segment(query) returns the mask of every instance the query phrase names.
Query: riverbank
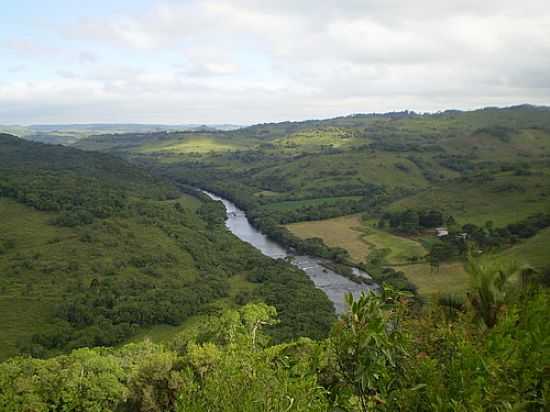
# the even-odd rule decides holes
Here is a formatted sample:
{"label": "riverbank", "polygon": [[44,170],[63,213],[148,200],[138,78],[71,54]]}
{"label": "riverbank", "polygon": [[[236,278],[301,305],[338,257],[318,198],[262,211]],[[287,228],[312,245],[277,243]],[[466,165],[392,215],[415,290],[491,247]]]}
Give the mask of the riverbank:
{"label": "riverbank", "polygon": [[[314,283],[316,287],[322,290],[333,303],[338,314],[344,313],[346,307],[345,296],[349,293],[357,297],[363,292],[370,292],[378,287],[374,285],[368,285],[364,283],[357,283],[326,266],[326,262],[320,258],[307,255],[297,254],[274,241],[270,239],[263,233],[252,225],[245,212],[232,202],[211,192],[200,189],[201,191],[213,200],[222,202],[226,210],[227,218],[225,225],[235,236],[257,248],[265,255],[275,259],[286,259],[293,265],[304,271]],[[365,278],[368,274],[355,268],[354,275]]]}

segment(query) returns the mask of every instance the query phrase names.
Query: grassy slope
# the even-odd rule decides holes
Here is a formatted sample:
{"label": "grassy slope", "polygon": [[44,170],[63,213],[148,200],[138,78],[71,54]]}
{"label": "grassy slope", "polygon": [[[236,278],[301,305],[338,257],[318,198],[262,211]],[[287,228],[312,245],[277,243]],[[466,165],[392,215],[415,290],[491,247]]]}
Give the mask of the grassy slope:
{"label": "grassy slope", "polygon": [[454,216],[459,223],[473,223],[481,226],[491,219],[498,227],[521,220],[533,214],[541,212],[550,212],[550,174],[546,168],[540,168],[536,175],[530,176],[516,176],[511,173],[503,173],[496,175],[494,181],[479,181],[467,182],[455,181],[435,186],[412,196],[401,199],[393,203],[388,209],[392,210],[413,209],[433,207],[441,209]]}
{"label": "grassy slope", "polygon": [[349,251],[353,260],[357,262],[364,262],[374,249],[385,250],[385,259],[390,264],[401,264],[406,263],[408,257],[416,256],[421,257],[428,253],[419,242],[382,231],[366,225],[358,214],[319,221],[295,223],[285,226],[294,234],[303,239],[314,237],[319,237],[329,246],[333,247],[340,246]]}
{"label": "grassy slope", "polygon": [[465,271],[462,262],[443,263],[438,270],[432,270],[429,264],[416,264],[396,267],[395,269],[404,272],[409,280],[413,282],[418,288],[418,292],[425,297],[430,298],[434,296],[446,294],[462,294],[469,285],[469,276]]}
{"label": "grassy slope", "polygon": [[[3,332],[0,359],[14,354],[17,340],[48,329],[53,321],[54,307],[62,301],[68,287],[73,287],[79,283],[87,285],[96,277],[101,278],[116,266],[116,278],[139,278],[147,280],[147,276],[131,265],[118,266],[123,262],[127,262],[133,257],[173,254],[178,262],[176,267],[162,269],[166,275],[183,277],[189,281],[195,280],[197,271],[192,257],[161,230],[141,223],[133,219],[108,219],[103,222],[123,230],[122,234],[110,231],[98,224],[85,228],[59,228],[48,223],[55,213],[41,212],[4,198],[0,202],[0,213],[3,218],[0,222],[1,238],[15,241],[16,247],[0,256],[0,306],[5,316],[0,317],[0,328]],[[182,196],[178,202],[193,210],[199,201],[189,196]],[[82,241],[82,233],[91,233],[95,240],[91,243]]]}
{"label": "grassy slope", "polygon": [[[61,227],[50,223],[61,213],[40,211],[9,198],[0,198],[0,247],[8,241],[13,246],[0,248],[0,320],[1,338],[0,359],[16,354],[17,341],[26,340],[35,333],[46,332],[55,328],[55,309],[74,288],[87,287],[95,279],[107,279],[114,276],[119,281],[126,279],[151,282],[151,276],[132,263],[132,259],[171,256],[176,263],[168,266],[161,261],[148,265],[150,271],[160,273],[165,279],[172,278],[180,282],[191,282],[197,279],[198,269],[194,258],[171,237],[157,226],[150,224],[138,215],[124,214],[99,220],[90,225],[71,227]],[[2,165],[8,169],[0,170],[0,177],[11,179],[33,175],[39,178],[55,174],[59,178],[56,190],[67,190],[74,181],[77,191],[84,192],[84,188],[78,189],[79,176],[99,176],[104,183],[123,186],[129,192],[129,202],[147,202],[153,209],[173,209],[178,202],[188,222],[193,222],[189,235],[206,224],[195,214],[201,202],[193,196],[181,194],[174,200],[154,200],[155,193],[164,190],[145,173],[121,162],[101,155],[87,154],[64,148],[28,143],[6,136],[0,136]],[[43,187],[39,189],[46,195],[51,188]],[[20,168],[26,172],[19,175],[16,171]]]}
{"label": "grassy slope", "polygon": [[326,197],[322,198],[305,200],[287,201],[283,201],[275,203],[271,203],[266,206],[268,209],[283,210],[291,210],[300,208],[304,207],[315,206],[321,204],[333,204],[337,203],[341,201],[352,201],[361,199],[359,196],[345,196],[343,197]]}
{"label": "grassy slope", "polygon": [[497,254],[497,257],[504,262],[514,262],[521,265],[529,265],[537,267],[547,267],[550,259],[550,229],[545,229],[533,237]]}

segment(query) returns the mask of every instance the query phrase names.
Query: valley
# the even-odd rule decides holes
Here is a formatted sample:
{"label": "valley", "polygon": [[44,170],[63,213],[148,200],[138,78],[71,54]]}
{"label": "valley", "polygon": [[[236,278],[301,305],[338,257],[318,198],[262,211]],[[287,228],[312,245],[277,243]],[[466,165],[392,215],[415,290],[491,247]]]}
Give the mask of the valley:
{"label": "valley", "polygon": [[[291,246],[343,264],[360,264],[375,275],[389,268],[404,275],[390,274],[395,284],[413,290],[420,289],[424,297],[462,293],[468,288],[468,277],[461,265],[467,248],[476,248],[492,259],[500,259],[530,240],[532,235],[510,233],[510,229],[536,215],[548,215],[550,211],[550,119],[548,109],[525,105],[503,109],[491,108],[469,112],[451,111],[427,115],[410,112],[350,116],[326,120],[257,125],[233,131],[205,134],[175,133],[167,137],[152,135],[144,143],[130,135],[96,136],[78,143],[82,148],[110,151],[148,168],[156,174],[210,190],[229,199],[245,210],[253,223],[273,238]],[[435,228],[444,227],[451,235],[468,237],[467,245],[449,245],[437,238]],[[392,227],[389,215],[397,215],[410,210],[413,228]],[[530,264],[542,269],[550,264],[546,259],[514,254],[519,264]],[[419,226],[417,214],[430,212],[439,214],[437,222]],[[445,257],[435,257],[435,251],[447,250]],[[443,267],[449,269],[434,282]]]}
{"label": "valley", "polygon": [[3,71],[0,80],[0,412],[550,412],[550,9],[548,0],[506,1],[223,0],[55,1],[3,1],[0,16],[0,49]]}
{"label": "valley", "polygon": [[427,410],[431,411],[508,410],[543,411],[550,393],[547,378],[550,253],[550,110],[532,105],[461,112],[364,114],[324,120],[262,124],[234,130],[162,131],[92,135],[65,146],[38,143],[0,133],[0,362],[0,410],[165,411],[212,410],[243,411]]}

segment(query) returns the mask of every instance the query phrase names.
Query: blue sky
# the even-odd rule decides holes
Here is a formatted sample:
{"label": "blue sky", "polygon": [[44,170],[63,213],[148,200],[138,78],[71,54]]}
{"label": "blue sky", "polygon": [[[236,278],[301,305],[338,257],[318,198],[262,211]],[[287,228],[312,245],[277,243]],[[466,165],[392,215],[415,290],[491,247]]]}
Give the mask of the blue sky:
{"label": "blue sky", "polygon": [[422,111],[529,103],[550,105],[550,12],[544,0],[435,1],[373,0],[280,0],[276,2],[264,0],[112,1],[39,1],[23,0],[4,3],[0,17],[0,50],[4,71],[0,79],[0,124],[83,122],[201,123],[248,123],[326,117],[351,113],[410,109]]}

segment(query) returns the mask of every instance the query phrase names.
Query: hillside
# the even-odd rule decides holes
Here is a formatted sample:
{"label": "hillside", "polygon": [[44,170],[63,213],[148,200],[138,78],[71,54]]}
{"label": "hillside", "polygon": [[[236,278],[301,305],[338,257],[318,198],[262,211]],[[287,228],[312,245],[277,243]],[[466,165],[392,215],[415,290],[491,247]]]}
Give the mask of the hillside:
{"label": "hillside", "polygon": [[[255,224],[273,236],[296,246],[301,241],[281,226],[306,221],[317,221],[321,228],[327,224],[322,220],[345,215],[361,217],[359,232],[378,230],[379,236],[365,235],[360,244],[353,244],[348,251],[362,257],[355,263],[379,261],[378,266],[393,267],[404,272],[431,271],[428,255],[436,241],[434,226],[419,227],[407,235],[398,227],[376,227],[386,213],[397,214],[410,210],[415,214],[433,211],[442,215],[441,227],[451,218],[455,232],[464,233],[463,226],[490,227],[483,236],[493,238],[497,236],[488,232],[523,222],[534,215],[550,213],[550,108],[525,105],[507,108],[489,108],[468,112],[450,111],[434,114],[418,114],[411,112],[355,115],[332,119],[257,125],[235,131],[197,134],[98,136],[88,140],[85,149],[113,151],[182,182],[208,188],[233,200],[248,211]],[[399,252],[400,239],[387,243],[392,235],[417,242],[416,251],[424,249],[425,253],[404,254],[398,263],[390,255]],[[503,249],[518,240],[516,234],[509,234],[492,240],[491,249]],[[321,237],[332,246],[338,246],[330,237],[318,236],[319,230],[312,223],[310,231],[294,232],[301,238]],[[408,258],[424,260],[425,266],[407,266]],[[519,255],[519,262],[548,265],[550,260],[533,262]],[[351,245],[349,238],[339,246]]]}
{"label": "hillside", "polygon": [[6,133],[16,135],[25,139],[42,143],[57,144],[73,144],[93,135],[111,133],[144,133],[163,132],[186,131],[206,131],[229,130],[237,129],[241,126],[226,124],[203,125],[197,124],[165,125],[161,124],[110,124],[92,123],[90,124],[51,124],[43,125],[39,124],[26,126],[16,125],[0,125],[0,133]]}
{"label": "hillside", "polygon": [[154,337],[158,329],[179,331],[188,320],[252,301],[266,301],[278,308],[287,325],[273,327],[270,332],[277,341],[299,336],[319,337],[326,335],[334,318],[332,305],[302,272],[283,262],[274,262],[228,232],[223,224],[225,213],[221,205],[193,192],[152,176],[146,171],[110,155],[30,142],[3,133],[0,137],[0,297],[1,318],[0,358],[6,358],[19,352],[45,356],[84,346],[112,346],[126,341],[136,335]]}

